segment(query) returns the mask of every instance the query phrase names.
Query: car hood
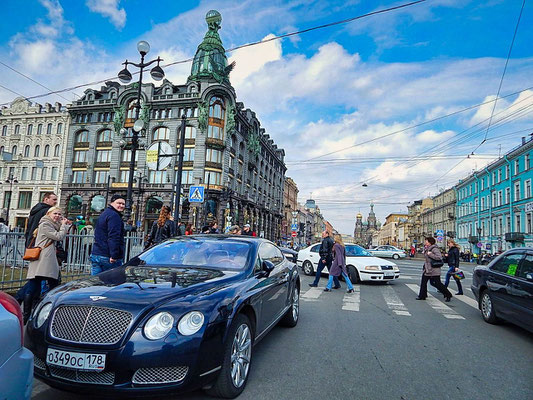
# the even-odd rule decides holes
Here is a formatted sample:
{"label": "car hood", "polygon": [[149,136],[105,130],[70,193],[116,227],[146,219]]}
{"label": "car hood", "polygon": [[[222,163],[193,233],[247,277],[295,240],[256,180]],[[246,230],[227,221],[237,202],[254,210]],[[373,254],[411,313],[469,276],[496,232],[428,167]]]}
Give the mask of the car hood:
{"label": "car hood", "polygon": [[347,256],[347,264],[351,263],[355,263],[359,265],[389,265],[396,266],[396,264],[395,263],[388,260],[382,259],[383,258],[365,256],[359,257],[353,257]]}
{"label": "car hood", "polygon": [[[168,267],[128,266],[113,269],[100,274],[68,283],[50,292],[55,298],[55,307],[62,304],[77,305],[90,305],[114,308],[132,311],[158,306],[172,300],[181,299],[188,302],[194,297],[204,292],[211,293],[231,285],[243,272],[235,271],[227,271],[205,268]],[[194,295],[187,300],[186,299],[189,295]]]}

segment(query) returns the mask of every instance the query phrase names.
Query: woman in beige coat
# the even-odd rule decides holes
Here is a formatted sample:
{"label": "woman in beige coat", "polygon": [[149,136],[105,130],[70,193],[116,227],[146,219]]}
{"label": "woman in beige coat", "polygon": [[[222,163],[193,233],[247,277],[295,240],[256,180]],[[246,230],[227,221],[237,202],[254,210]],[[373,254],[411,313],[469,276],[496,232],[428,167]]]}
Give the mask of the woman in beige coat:
{"label": "woman in beige coat", "polygon": [[58,207],[51,207],[45,216],[41,218],[38,227],[34,247],[39,247],[42,249],[38,260],[30,262],[27,277],[29,280],[29,286],[24,298],[24,324],[30,316],[33,304],[38,298],[40,294],[42,281],[47,279],[50,289],[58,285],[59,272],[60,270],[56,255],[56,243],[63,240],[67,232],[70,221],[62,216],[62,210]]}

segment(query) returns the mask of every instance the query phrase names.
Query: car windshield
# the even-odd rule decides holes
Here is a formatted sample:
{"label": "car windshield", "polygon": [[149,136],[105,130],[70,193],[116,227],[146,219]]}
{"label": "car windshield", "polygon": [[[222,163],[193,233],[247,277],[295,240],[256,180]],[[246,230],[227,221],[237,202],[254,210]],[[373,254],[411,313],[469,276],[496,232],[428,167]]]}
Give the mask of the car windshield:
{"label": "car windshield", "polygon": [[167,266],[195,266],[210,267],[225,270],[241,270],[245,268],[252,248],[250,243],[224,238],[192,238],[172,239],[153,247],[138,256],[142,265]]}
{"label": "car windshield", "polygon": [[346,255],[347,257],[352,256],[360,257],[373,256],[368,251],[359,246],[355,245],[347,245],[346,248]]}

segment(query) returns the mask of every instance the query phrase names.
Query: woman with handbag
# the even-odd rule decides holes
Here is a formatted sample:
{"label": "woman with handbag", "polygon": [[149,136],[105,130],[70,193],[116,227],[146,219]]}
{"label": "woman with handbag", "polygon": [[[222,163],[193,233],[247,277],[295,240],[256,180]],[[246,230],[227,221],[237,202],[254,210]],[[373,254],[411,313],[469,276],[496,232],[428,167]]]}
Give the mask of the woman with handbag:
{"label": "woman with handbag", "polygon": [[444,286],[448,287],[451,277],[453,277],[457,285],[458,291],[455,295],[463,295],[462,285],[459,279],[455,275],[458,270],[459,272],[459,245],[452,239],[448,239],[447,243],[449,247],[449,250],[447,254],[447,261],[449,268],[446,274]]}
{"label": "woman with handbag", "polygon": [[425,300],[427,296],[427,285],[428,281],[444,295],[446,303],[451,300],[452,296],[447,287],[443,285],[440,279],[441,271],[441,267],[444,265],[441,252],[436,244],[435,238],[431,237],[427,237],[425,240],[425,247],[424,252],[425,260],[423,273],[420,288],[419,294],[416,300]]}
{"label": "woman with handbag", "polygon": [[354,288],[350,280],[347,272],[346,263],[346,256],[345,247],[341,235],[335,233],[334,238],[335,243],[334,243],[332,251],[333,255],[333,259],[331,265],[329,269],[329,277],[327,285],[324,291],[329,292],[331,291],[332,285],[335,277],[342,275],[344,278],[347,285],[347,293],[354,293]]}
{"label": "woman with handbag", "polygon": [[29,263],[27,278],[29,279],[29,286],[24,298],[24,323],[26,323],[31,313],[33,304],[38,298],[40,294],[42,281],[47,279],[50,290],[57,286],[59,277],[60,270],[56,254],[56,242],[63,240],[67,232],[67,229],[71,222],[62,216],[62,210],[58,207],[51,207],[40,221],[37,230],[36,238],[32,246],[26,249],[25,258],[28,259],[28,255],[34,260]]}

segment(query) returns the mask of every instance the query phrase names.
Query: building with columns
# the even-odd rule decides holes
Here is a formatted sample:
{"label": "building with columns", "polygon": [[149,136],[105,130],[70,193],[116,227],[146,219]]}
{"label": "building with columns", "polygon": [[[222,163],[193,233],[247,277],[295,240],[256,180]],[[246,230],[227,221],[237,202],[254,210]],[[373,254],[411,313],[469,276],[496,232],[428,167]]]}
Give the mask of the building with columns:
{"label": "building with columns", "polygon": [[[208,29],[203,41],[198,47],[187,82],[178,86],[165,79],[158,88],[151,83],[142,83],[141,118],[146,124],[140,139],[142,146],[135,159],[135,175],[132,217],[138,226],[145,230],[157,217],[162,204],[173,205],[178,165],[177,156],[172,157],[169,165],[161,170],[148,168],[146,148],[161,141],[163,147],[170,148],[169,153],[178,155],[181,115],[186,114],[185,144],[182,180],[182,187],[185,198],[191,185],[203,185],[206,189],[206,201],[202,203],[190,203],[182,197],[181,220],[198,228],[216,219],[220,226],[249,223],[258,234],[273,240],[280,239],[283,214],[283,197],[285,168],[284,159],[285,153],[266,132],[255,113],[238,100],[228,76],[233,66],[228,66],[225,50],[218,34],[222,18],[217,11],[211,10],[206,17]],[[82,99],[73,103],[69,110],[72,120],[68,138],[65,173],[62,185],[63,202],[70,215],[82,214],[93,223],[106,205],[108,198],[115,193],[126,193],[131,155],[131,139],[137,101],[138,84],[123,85],[107,81],[99,90],[87,89]]]}
{"label": "building with columns", "polygon": [[0,216],[7,220],[8,224],[11,228],[18,227],[21,231],[25,229],[30,210],[33,206],[41,200],[44,193],[53,191],[60,197],[60,183],[63,178],[65,154],[66,148],[65,144],[69,125],[69,114],[61,104],[56,102],[54,106],[47,103],[43,106],[37,103],[33,104],[25,98],[19,97],[12,102],[9,107],[3,107],[0,111],[0,192]]}

